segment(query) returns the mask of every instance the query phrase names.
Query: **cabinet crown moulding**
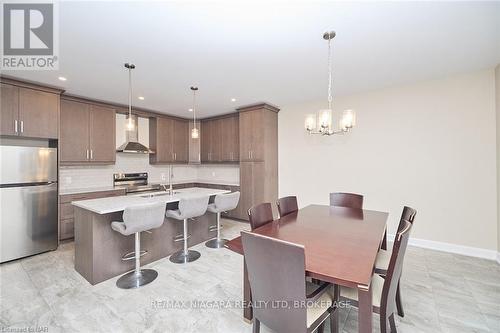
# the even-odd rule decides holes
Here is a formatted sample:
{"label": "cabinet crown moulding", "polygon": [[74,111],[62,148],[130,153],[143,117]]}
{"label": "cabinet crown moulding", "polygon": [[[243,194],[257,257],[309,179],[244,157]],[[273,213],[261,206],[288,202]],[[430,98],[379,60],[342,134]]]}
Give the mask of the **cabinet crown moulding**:
{"label": "cabinet crown moulding", "polygon": [[25,80],[21,80],[17,78],[3,75],[0,75],[0,83],[2,83],[20,87],[52,93],[60,95],[64,93],[64,89],[56,86],[44,85],[33,81]]}
{"label": "cabinet crown moulding", "polygon": [[279,112],[280,108],[272,104],[265,102],[258,102],[260,103],[249,104],[251,105],[242,106],[237,108],[236,111],[241,112],[250,111],[260,109],[265,109],[270,111]]}

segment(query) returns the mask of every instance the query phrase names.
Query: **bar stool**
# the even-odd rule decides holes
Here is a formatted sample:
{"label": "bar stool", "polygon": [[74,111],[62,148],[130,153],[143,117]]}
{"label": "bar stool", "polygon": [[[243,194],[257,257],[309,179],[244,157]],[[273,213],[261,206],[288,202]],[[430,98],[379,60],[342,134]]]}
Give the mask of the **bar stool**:
{"label": "bar stool", "polygon": [[124,289],[133,289],[147,284],[155,280],[158,275],[157,271],[150,269],[140,269],[140,257],[148,253],[140,250],[140,232],[160,227],[163,223],[166,206],[166,203],[157,202],[159,203],[151,203],[132,206],[125,208],[123,215],[123,222],[119,222],[115,221],[111,223],[111,228],[125,236],[135,234],[135,251],[124,255],[121,260],[135,259],[135,269],[127,273],[119,278],[116,283],[117,287]]}
{"label": "bar stool", "polygon": [[177,210],[166,210],[166,217],[178,220],[183,220],[183,234],[174,237],[174,241],[183,241],[183,250],[176,252],[170,256],[170,261],[174,263],[188,263],[197,260],[201,255],[198,251],[188,250],[188,238],[189,240],[187,221],[190,219],[204,215],[208,207],[209,197],[200,197],[194,198],[187,199],[181,198],[179,202]]}
{"label": "bar stool", "polygon": [[217,231],[217,235],[216,238],[210,240],[205,243],[206,246],[210,248],[222,248],[227,241],[227,239],[220,239],[220,232],[221,228],[220,223],[220,218],[221,212],[224,212],[232,210],[236,208],[238,204],[240,196],[240,192],[232,192],[234,193],[216,195],[215,198],[214,203],[208,205],[207,209],[209,212],[216,213],[216,218],[217,224],[209,229],[209,231]]}

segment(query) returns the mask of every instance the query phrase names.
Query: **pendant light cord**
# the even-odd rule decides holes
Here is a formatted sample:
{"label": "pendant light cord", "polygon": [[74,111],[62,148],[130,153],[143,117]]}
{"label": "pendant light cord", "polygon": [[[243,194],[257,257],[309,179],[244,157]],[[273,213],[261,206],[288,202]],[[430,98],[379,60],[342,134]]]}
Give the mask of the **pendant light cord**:
{"label": "pendant light cord", "polygon": [[332,54],[331,48],[332,50],[331,43],[331,39],[329,39],[328,42],[328,70],[329,74],[328,81],[328,109],[331,110],[332,108],[332,69],[331,52]]}
{"label": "pendant light cord", "polygon": [[196,128],[196,90],[193,90],[193,127]]}
{"label": "pendant light cord", "polygon": [[128,68],[129,72],[129,123],[131,120],[131,116],[132,116],[131,112],[132,106],[132,88],[131,73],[132,69],[130,67]]}

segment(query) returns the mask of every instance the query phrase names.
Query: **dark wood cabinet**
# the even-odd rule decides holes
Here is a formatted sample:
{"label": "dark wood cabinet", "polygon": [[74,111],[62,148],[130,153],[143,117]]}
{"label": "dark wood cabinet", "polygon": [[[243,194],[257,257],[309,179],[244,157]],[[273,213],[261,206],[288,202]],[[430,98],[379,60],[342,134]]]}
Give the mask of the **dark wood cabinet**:
{"label": "dark wood cabinet", "polygon": [[58,139],[58,126],[59,108],[60,96],[52,93],[25,88],[19,88],[19,115],[21,135],[25,137],[39,138]]}
{"label": "dark wood cabinet", "polygon": [[204,120],[202,123],[201,144],[201,159],[202,163],[225,163],[230,162],[235,163],[239,162],[239,126],[238,115],[231,115],[229,116],[220,118]]}
{"label": "dark wood cabinet", "polygon": [[90,150],[90,158],[91,162],[104,163],[114,163],[116,159],[116,113],[115,109],[101,106],[91,105],[90,108],[89,144]]}
{"label": "dark wood cabinet", "polygon": [[72,101],[61,100],[61,113],[60,117],[61,131],[59,147],[60,159],[60,163],[71,162],[89,162],[89,148],[88,148],[90,132],[89,131],[89,124],[90,120],[89,116],[90,108],[89,104]]}
{"label": "dark wood cabinet", "polygon": [[65,240],[74,238],[74,206],[70,203],[73,201],[85,200],[117,196],[125,195],[125,189],[120,189],[118,190],[113,190],[96,192],[80,193],[60,195],[59,204],[59,240]]}
{"label": "dark wood cabinet", "polygon": [[[251,207],[256,204],[264,202],[277,202],[278,194],[278,113],[279,109],[267,104],[259,104],[238,109],[240,112],[239,121],[240,161],[240,181],[241,201],[239,214],[239,218],[248,220],[247,210]],[[275,204],[272,209],[275,210]],[[277,216],[277,212],[273,213]]]}
{"label": "dark wood cabinet", "polygon": [[210,162],[211,137],[211,128],[212,122],[210,121],[205,121],[201,122],[201,131],[200,140],[201,138],[200,147],[201,161],[202,163],[206,163]]}
{"label": "dark wood cabinet", "polygon": [[221,157],[222,161],[229,162],[237,162],[240,160],[239,155],[239,115],[228,117],[222,119],[221,128],[221,143],[222,141]]}
{"label": "dark wood cabinet", "polygon": [[1,86],[1,98],[0,127],[0,135],[18,135],[19,129],[18,111],[19,109],[19,89],[18,87],[2,83]]}
{"label": "dark wood cabinet", "polygon": [[1,83],[1,119],[0,135],[20,136],[31,138],[54,139],[58,139],[58,123],[59,111],[60,91],[54,90],[53,89],[45,91],[24,86],[20,86],[13,84]]}
{"label": "dark wood cabinet", "polygon": [[179,163],[189,163],[189,139],[190,135],[189,128],[189,124],[187,120],[174,120],[173,141],[173,148],[172,148],[174,155],[174,162]]}
{"label": "dark wood cabinet", "polygon": [[61,126],[60,145],[60,160],[61,164],[114,164],[116,157],[116,110],[112,108],[73,100],[67,100],[63,99],[61,102],[61,111],[60,122]]}
{"label": "dark wood cabinet", "polygon": [[263,113],[266,111],[260,110],[256,110],[249,112],[242,112],[240,115],[239,127],[240,135],[240,161],[263,161],[264,159],[263,153],[264,147],[264,126],[266,125],[263,118]]}
{"label": "dark wood cabinet", "polygon": [[150,155],[150,163],[153,164],[189,163],[189,124],[187,120],[183,120],[165,117],[154,117],[156,118],[151,118],[149,123],[150,147],[155,153]]}

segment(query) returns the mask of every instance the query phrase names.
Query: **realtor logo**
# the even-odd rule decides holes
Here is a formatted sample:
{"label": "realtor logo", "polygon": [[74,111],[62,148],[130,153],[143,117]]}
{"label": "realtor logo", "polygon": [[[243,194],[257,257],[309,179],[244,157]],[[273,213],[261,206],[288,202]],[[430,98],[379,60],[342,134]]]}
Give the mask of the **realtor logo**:
{"label": "realtor logo", "polygon": [[1,66],[1,70],[54,70],[58,69],[56,22],[56,18],[55,3],[46,3],[36,2],[34,3],[3,3],[2,9],[3,27],[2,57]]}

